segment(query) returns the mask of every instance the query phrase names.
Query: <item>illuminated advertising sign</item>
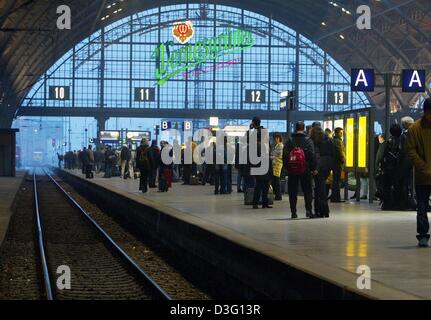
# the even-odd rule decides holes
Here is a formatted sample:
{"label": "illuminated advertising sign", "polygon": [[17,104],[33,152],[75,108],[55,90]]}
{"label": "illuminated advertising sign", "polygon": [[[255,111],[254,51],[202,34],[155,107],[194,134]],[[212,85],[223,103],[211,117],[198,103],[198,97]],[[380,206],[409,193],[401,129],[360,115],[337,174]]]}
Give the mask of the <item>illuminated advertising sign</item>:
{"label": "illuminated advertising sign", "polygon": [[190,21],[187,21],[183,22],[179,22],[175,23],[172,29],[172,35],[179,43],[184,45],[185,44],[189,42],[193,37],[195,32],[194,29],[193,23]]}
{"label": "illuminated advertising sign", "polygon": [[147,139],[145,140],[150,141],[151,139],[151,133],[148,131],[139,131],[135,132],[127,132],[127,139],[132,141],[133,142],[139,142],[143,140],[141,139]]}
{"label": "illuminated advertising sign", "polygon": [[355,132],[354,127],[355,119],[353,118],[348,118],[346,121],[345,144],[346,142],[346,168],[350,168],[354,167],[354,146]]}
{"label": "illuminated advertising sign", "polygon": [[375,74],[374,69],[352,69],[351,72],[351,90],[354,92],[370,92],[374,91],[375,87]]}
{"label": "illuminated advertising sign", "polygon": [[368,118],[365,116],[361,116],[363,117],[359,117],[359,122],[358,143],[358,168],[367,168],[367,146],[368,124]]}
{"label": "illuminated advertising sign", "polygon": [[340,128],[344,129],[344,120],[342,119],[337,119],[339,120],[335,120],[334,123],[334,131],[336,128]]}
{"label": "illuminated advertising sign", "polygon": [[173,41],[162,43],[155,49],[151,57],[156,61],[156,79],[158,85],[163,85],[170,79],[177,75],[204,63],[210,61],[214,61],[221,57],[234,54],[237,54],[254,46],[256,40],[250,31],[238,29],[232,29],[211,38],[206,38],[193,44],[187,44],[176,49]]}
{"label": "illuminated advertising sign", "polygon": [[402,77],[402,84],[403,92],[412,93],[425,92],[426,80],[426,74],[425,70],[403,70]]}
{"label": "illuminated advertising sign", "polygon": [[118,143],[120,140],[120,131],[101,131],[100,134],[100,139],[102,142],[103,143]]}
{"label": "illuminated advertising sign", "polygon": [[328,129],[332,131],[334,130],[333,125],[333,121],[331,120],[326,120],[328,121],[324,121],[324,125],[323,129],[325,130]]}

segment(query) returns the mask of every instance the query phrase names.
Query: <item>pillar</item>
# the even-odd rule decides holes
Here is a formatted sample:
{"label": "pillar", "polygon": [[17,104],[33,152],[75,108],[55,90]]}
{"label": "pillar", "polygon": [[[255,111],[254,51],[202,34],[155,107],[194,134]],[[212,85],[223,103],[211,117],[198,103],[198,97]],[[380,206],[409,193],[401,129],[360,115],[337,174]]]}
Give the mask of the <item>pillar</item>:
{"label": "pillar", "polygon": [[100,139],[100,132],[106,130],[106,121],[109,120],[109,117],[102,115],[100,115],[94,118],[97,120],[97,135],[99,141]]}

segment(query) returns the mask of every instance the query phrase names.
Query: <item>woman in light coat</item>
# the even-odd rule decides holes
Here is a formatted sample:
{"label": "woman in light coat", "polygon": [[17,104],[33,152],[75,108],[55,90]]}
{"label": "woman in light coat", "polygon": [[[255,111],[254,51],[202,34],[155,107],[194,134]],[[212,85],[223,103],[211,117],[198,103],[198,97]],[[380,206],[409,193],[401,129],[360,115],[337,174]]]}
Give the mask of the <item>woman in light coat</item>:
{"label": "woman in light coat", "polygon": [[273,169],[273,176],[272,183],[275,199],[277,202],[282,200],[281,188],[281,184],[280,179],[283,166],[283,151],[284,147],[282,135],[277,134],[274,138],[275,142],[275,145],[271,153],[271,157]]}

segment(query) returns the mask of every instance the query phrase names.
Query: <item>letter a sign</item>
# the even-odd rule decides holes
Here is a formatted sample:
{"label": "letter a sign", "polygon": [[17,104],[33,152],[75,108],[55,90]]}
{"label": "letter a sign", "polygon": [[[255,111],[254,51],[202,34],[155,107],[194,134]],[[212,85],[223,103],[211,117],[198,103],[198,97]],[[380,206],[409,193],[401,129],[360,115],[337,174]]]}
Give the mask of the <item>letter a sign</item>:
{"label": "letter a sign", "polygon": [[370,92],[374,91],[375,87],[375,74],[374,69],[352,69],[351,74],[351,90],[354,92]]}
{"label": "letter a sign", "polygon": [[425,92],[426,87],[426,74],[425,70],[403,70],[402,77],[403,92],[417,93],[418,92]]}

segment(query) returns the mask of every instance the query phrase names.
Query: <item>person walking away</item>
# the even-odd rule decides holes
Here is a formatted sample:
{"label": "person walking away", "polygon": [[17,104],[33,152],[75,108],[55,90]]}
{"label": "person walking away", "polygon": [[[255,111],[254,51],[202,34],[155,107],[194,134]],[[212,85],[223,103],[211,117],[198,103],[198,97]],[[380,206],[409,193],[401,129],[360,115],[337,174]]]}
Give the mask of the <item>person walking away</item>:
{"label": "person walking away", "polygon": [[93,179],[94,177],[93,170],[94,162],[95,162],[94,158],[94,154],[91,145],[89,145],[87,150],[86,151],[87,156],[86,159],[86,166],[85,170],[86,178],[89,179]]}
{"label": "person walking away", "polygon": [[297,218],[297,206],[298,186],[300,182],[304,194],[306,217],[310,218],[314,218],[312,210],[312,175],[317,175],[317,167],[313,142],[309,136],[305,132],[305,124],[301,121],[296,124],[296,133],[286,142],[283,154],[283,165],[287,166],[288,178],[288,190],[292,219]]}
{"label": "person walking away", "polygon": [[430,207],[429,204],[429,200],[431,193],[431,98],[427,98],[424,103],[424,115],[410,127],[407,137],[407,151],[408,157],[413,164],[415,169],[415,179],[417,202],[417,237],[420,247],[427,247],[430,236],[429,231],[428,211]]}
{"label": "person walking away", "polygon": [[334,158],[333,175],[333,179],[331,199],[331,203],[340,203],[345,202],[341,198],[341,194],[340,187],[342,172],[344,169],[346,156],[345,147],[343,140],[344,130],[338,127],[334,132],[333,142],[334,146]]}
{"label": "person walking away", "polygon": [[282,201],[281,184],[281,175],[283,167],[283,153],[284,147],[282,135],[278,134],[274,136],[275,141],[275,145],[271,153],[271,158],[273,169],[273,176],[272,183],[274,194],[274,200],[278,201]]}
{"label": "person walking away", "polygon": [[[150,157],[154,162],[151,170],[149,174],[149,187],[152,188],[156,188],[156,183],[160,160],[160,154],[161,150],[160,149],[157,145],[157,140],[153,140],[150,149],[151,157]],[[161,174],[159,171],[159,175]]]}
{"label": "person walking away", "polygon": [[414,176],[413,163],[409,159],[407,155],[407,138],[408,132],[410,128],[414,123],[413,118],[409,117],[403,117],[401,120],[401,124],[403,131],[401,138],[402,157],[401,162],[400,179],[401,179],[400,183],[402,190],[401,189],[402,203],[402,210],[417,210],[417,205],[416,198],[414,188]]}
{"label": "person walking away", "polygon": [[400,178],[402,174],[400,173],[401,165],[402,153],[401,138],[402,130],[399,124],[392,124],[390,130],[391,135],[389,138],[382,146],[382,157],[380,166],[382,170],[383,181],[382,198],[382,204],[381,206],[382,210],[400,210],[400,201],[404,197],[401,194]]}
{"label": "person walking away", "polygon": [[328,218],[330,211],[328,203],[328,196],[326,186],[326,182],[334,165],[334,148],[333,143],[324,132],[321,127],[313,127],[311,138],[313,142],[315,151],[318,173],[314,177],[315,186],[314,201],[315,217]]}
{"label": "person walking away", "polygon": [[136,158],[137,166],[140,172],[140,181],[139,190],[143,193],[148,193],[148,178],[153,168],[152,167],[151,151],[146,139],[142,139],[140,147],[137,150],[137,156]]}

